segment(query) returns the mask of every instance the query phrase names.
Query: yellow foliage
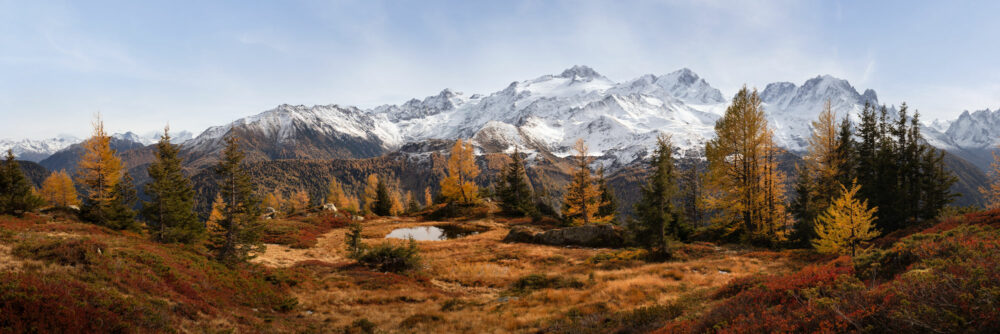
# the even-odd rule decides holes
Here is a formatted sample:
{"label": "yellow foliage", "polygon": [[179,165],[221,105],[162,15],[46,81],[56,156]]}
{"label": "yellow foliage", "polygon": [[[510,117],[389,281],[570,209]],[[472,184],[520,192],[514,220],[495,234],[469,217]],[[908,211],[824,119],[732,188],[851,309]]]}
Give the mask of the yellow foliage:
{"label": "yellow foliage", "polygon": [[979,188],[979,191],[983,196],[985,200],[985,205],[987,209],[995,209],[1000,208],[1000,155],[994,152],[993,155],[994,160],[991,164],[988,174],[989,178],[987,185]]}
{"label": "yellow foliage", "polygon": [[425,187],[424,196],[425,206],[429,206],[433,205],[433,197],[431,192],[430,187]]}
{"label": "yellow foliage", "polygon": [[825,253],[837,253],[854,255],[861,244],[878,236],[879,232],[875,229],[873,224],[877,207],[868,208],[867,200],[859,201],[856,196],[861,187],[855,182],[849,190],[841,185],[841,194],[824,213],[819,216],[815,225],[815,230],[818,238],[812,242],[818,251]]}
{"label": "yellow foliage", "polygon": [[769,129],[758,93],[745,87],[738,92],[722,119],[715,124],[716,137],[706,144],[706,156],[709,164],[706,189],[706,204],[719,213],[715,218],[715,222],[731,232],[742,232],[744,236],[755,240],[766,239],[776,242],[783,237],[785,228],[789,221],[784,202],[784,174],[777,169],[776,155],[778,151],[773,141],[773,134]]}
{"label": "yellow foliage", "polygon": [[368,213],[372,212],[372,206],[376,202],[378,185],[379,180],[377,174],[372,174],[367,177],[367,181],[364,190],[363,196],[364,208],[364,212]]}
{"label": "yellow foliage", "polygon": [[309,208],[308,207],[310,203],[310,199],[307,192],[303,190],[299,190],[292,195],[288,201],[289,209],[293,212],[302,212]]}
{"label": "yellow foliage", "polygon": [[59,207],[78,206],[80,203],[74,184],[72,180],[65,170],[52,173],[44,180],[39,194],[51,205]]}
{"label": "yellow foliage", "polygon": [[478,188],[473,180],[479,175],[480,171],[475,162],[473,146],[458,139],[453,147],[447,165],[448,176],[441,181],[441,193],[443,198],[450,202],[457,202],[463,204],[472,204],[478,202]]}
{"label": "yellow foliage", "polygon": [[594,183],[589,166],[591,159],[588,155],[588,149],[583,140],[578,138],[574,148],[577,152],[577,164],[572,174],[572,180],[564,196],[563,215],[568,218],[573,225],[579,225],[588,224],[600,219],[594,219],[600,204],[600,191],[598,185]]}
{"label": "yellow foliage", "polygon": [[347,197],[343,190],[342,186],[339,183],[335,177],[331,177],[330,182],[328,188],[326,199],[326,203],[332,203],[339,209],[347,207]]}
{"label": "yellow foliage", "polygon": [[104,129],[103,123],[99,115],[93,124],[94,132],[91,138],[82,143],[84,152],[77,166],[77,183],[81,184],[85,190],[86,196],[98,206],[103,206],[114,200],[113,189],[121,180],[123,167],[121,160],[116,156],[115,151],[110,148],[110,137]]}
{"label": "yellow foliage", "polygon": [[214,199],[210,215],[206,223],[207,241],[210,248],[216,249],[221,247],[225,241],[225,237],[226,230],[218,223],[223,220],[226,206],[220,192]]}

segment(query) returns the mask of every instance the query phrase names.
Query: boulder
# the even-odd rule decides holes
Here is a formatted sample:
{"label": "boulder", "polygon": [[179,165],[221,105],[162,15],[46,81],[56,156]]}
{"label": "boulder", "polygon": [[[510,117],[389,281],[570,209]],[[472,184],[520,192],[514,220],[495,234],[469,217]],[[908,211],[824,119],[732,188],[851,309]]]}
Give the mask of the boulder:
{"label": "boulder", "polygon": [[327,211],[337,212],[338,210],[334,204],[332,203],[327,203],[322,206],[322,210]]}
{"label": "boulder", "polygon": [[624,238],[620,229],[612,225],[596,224],[555,229],[543,232],[537,232],[529,228],[517,227],[513,228],[508,235],[504,238],[503,242],[521,242],[560,246],[610,247],[621,247],[624,243]]}
{"label": "boulder", "polygon": [[535,243],[535,235],[539,233],[537,229],[520,226],[515,226],[517,227],[512,228],[506,237],[501,241],[509,243],[511,242],[530,243]]}

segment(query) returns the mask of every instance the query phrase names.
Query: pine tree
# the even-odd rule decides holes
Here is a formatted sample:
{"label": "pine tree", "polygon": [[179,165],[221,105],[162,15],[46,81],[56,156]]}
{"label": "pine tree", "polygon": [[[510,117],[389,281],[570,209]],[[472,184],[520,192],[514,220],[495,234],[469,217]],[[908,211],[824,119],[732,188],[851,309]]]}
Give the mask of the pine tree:
{"label": "pine tree", "polygon": [[82,210],[84,214],[90,221],[100,224],[106,223],[105,209],[114,199],[113,191],[122,178],[123,164],[110,147],[110,136],[105,132],[102,120],[99,115],[93,124],[94,132],[91,138],[82,143],[84,151],[77,165],[77,183],[84,189],[85,197],[84,206]]}
{"label": "pine tree", "polygon": [[985,201],[984,206],[988,209],[1000,209],[1000,156],[995,151],[993,154],[993,161],[990,166],[990,169],[987,175],[989,177],[987,185],[979,188],[979,191],[982,195]]}
{"label": "pine tree", "polygon": [[145,191],[151,200],[143,202],[142,214],[148,226],[153,239],[165,243],[194,243],[200,239],[204,233],[204,226],[198,219],[194,210],[195,204],[194,193],[191,181],[182,174],[182,159],[178,156],[179,148],[170,142],[169,127],[167,127],[157,146],[156,160],[146,169],[152,181],[146,184]]}
{"label": "pine tree", "polygon": [[715,125],[716,137],[706,144],[706,156],[708,161],[707,204],[719,214],[713,220],[730,236],[738,236],[747,242],[772,243],[782,238],[784,225],[787,221],[787,216],[784,212],[783,193],[783,176],[776,167],[777,150],[774,145],[771,131],[769,131],[758,93],[743,87],[737,94],[721,119]]}
{"label": "pine tree", "polygon": [[597,185],[593,182],[589,165],[592,159],[588,154],[588,148],[582,139],[578,139],[574,147],[577,153],[575,170],[571,173],[572,177],[571,184],[567,187],[563,203],[563,217],[570,225],[585,225],[594,222],[599,208],[600,193]]}
{"label": "pine tree", "polygon": [[348,201],[347,197],[342,187],[338,181],[336,177],[330,176],[330,182],[327,188],[327,193],[325,203],[333,204],[339,209],[343,209],[347,207]]}
{"label": "pine tree", "polygon": [[0,214],[14,214],[19,215],[33,210],[41,206],[45,201],[36,195],[32,186],[24,175],[11,150],[8,150],[5,159],[0,167]]}
{"label": "pine tree", "polygon": [[691,229],[689,225],[684,222],[681,210],[675,205],[678,195],[676,167],[672,156],[674,149],[668,136],[660,136],[657,140],[656,149],[650,162],[653,172],[647,179],[647,183],[640,188],[641,199],[635,205],[636,219],[629,224],[629,231],[633,241],[653,251],[658,251],[665,255],[669,250],[671,241],[685,241]]}
{"label": "pine tree", "polygon": [[131,176],[127,172],[123,172],[121,180],[114,185],[111,194],[111,200],[104,206],[99,208],[102,212],[104,219],[103,225],[116,230],[140,231],[141,226],[136,220],[136,213],[133,209],[136,205],[138,198]]}
{"label": "pine tree", "polygon": [[532,215],[536,210],[533,200],[534,196],[519,152],[515,147],[515,151],[511,158],[510,163],[502,170],[496,191],[500,201],[500,206],[504,213],[509,215],[524,216]]}
{"label": "pine tree", "polygon": [[349,253],[349,258],[356,259],[362,254],[363,254],[366,247],[362,240],[362,232],[363,232],[361,223],[357,221],[353,221],[348,225],[348,230],[345,234],[345,242],[347,245],[347,249]]}
{"label": "pine tree", "polygon": [[40,194],[50,205],[64,208],[72,206],[79,206],[80,203],[73,181],[65,170],[51,173],[43,182]]}
{"label": "pine tree", "polygon": [[596,220],[603,222],[618,223],[617,204],[617,200],[612,189],[608,184],[604,174],[603,166],[598,169],[597,176],[597,182],[599,194],[599,203],[596,215]]}
{"label": "pine tree", "polygon": [[478,201],[478,196],[479,190],[473,180],[481,173],[475,163],[474,148],[470,143],[465,143],[459,138],[453,147],[447,165],[447,171],[448,175],[441,181],[441,195],[448,203],[456,203],[465,205],[474,204]]}
{"label": "pine tree", "polygon": [[812,243],[818,251],[826,253],[845,253],[854,256],[863,243],[878,236],[879,232],[874,227],[875,214],[878,208],[874,207],[869,208],[867,200],[859,201],[857,195],[860,188],[859,184],[853,183],[850,190],[842,185],[840,195],[824,213],[819,216],[815,225],[817,238]]}
{"label": "pine tree", "polygon": [[701,226],[705,218],[705,209],[704,196],[702,188],[704,174],[701,170],[701,164],[696,160],[692,162],[690,167],[681,171],[679,177],[681,193],[681,206],[684,213],[684,218],[692,227]]}
{"label": "pine tree", "polygon": [[373,213],[373,207],[377,200],[377,196],[378,186],[380,184],[380,180],[376,174],[370,174],[367,178],[363,194],[364,213]]}
{"label": "pine tree", "polygon": [[856,174],[857,164],[856,143],[853,137],[853,125],[848,114],[844,116],[839,126],[837,137],[837,149],[836,153],[839,163],[836,167],[839,173],[837,182],[842,185],[849,184],[858,177]]}
{"label": "pine tree", "polygon": [[264,226],[260,219],[260,201],[255,194],[255,187],[249,175],[241,165],[244,158],[244,153],[239,147],[238,140],[234,137],[228,137],[222,158],[216,167],[216,171],[220,179],[219,188],[225,209],[218,225],[223,234],[221,245],[213,249],[219,261],[228,265],[232,265],[246,261],[265,249],[260,240]]}
{"label": "pine tree", "polygon": [[927,144],[920,133],[919,112],[910,117],[908,113],[908,106],[903,103],[895,119],[890,116],[887,108],[883,105],[877,112],[874,106],[866,105],[862,113],[858,136],[861,140],[857,143],[852,159],[857,161],[854,173],[863,186],[858,195],[880,209],[876,225],[886,233],[905,227],[912,222],[934,218],[955,196],[949,189],[958,179],[945,168],[943,153]]}
{"label": "pine tree", "polygon": [[380,216],[389,216],[392,212],[392,197],[388,188],[383,178],[378,178],[378,181],[376,185],[376,193],[371,205],[371,212]]}

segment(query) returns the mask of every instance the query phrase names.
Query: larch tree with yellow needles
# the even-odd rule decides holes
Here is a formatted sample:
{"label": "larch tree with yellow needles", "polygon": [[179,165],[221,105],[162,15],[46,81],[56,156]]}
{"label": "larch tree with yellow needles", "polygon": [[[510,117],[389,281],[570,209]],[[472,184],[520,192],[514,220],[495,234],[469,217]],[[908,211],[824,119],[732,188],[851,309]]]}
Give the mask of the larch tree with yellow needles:
{"label": "larch tree with yellow needles", "polygon": [[469,204],[475,204],[478,200],[478,195],[479,191],[478,186],[474,183],[474,179],[479,175],[480,171],[475,162],[474,149],[471,143],[465,143],[459,138],[453,147],[447,165],[447,171],[448,175],[441,182],[441,193],[443,198],[450,203]]}
{"label": "larch tree with yellow needles", "polygon": [[80,201],[73,182],[71,178],[65,170],[51,173],[43,182],[40,194],[49,204],[58,207],[80,206]]}
{"label": "larch tree with yellow needles", "polygon": [[77,182],[84,189],[85,201],[83,210],[93,221],[103,224],[106,216],[105,210],[114,199],[114,190],[122,177],[123,165],[120,159],[110,147],[111,138],[104,129],[103,122],[99,115],[93,124],[94,131],[92,137],[82,143],[84,152],[78,163],[77,170]]}
{"label": "larch tree with yellow needles", "polygon": [[984,205],[987,209],[996,209],[1000,208],[1000,155],[994,152],[993,157],[994,161],[991,164],[988,173],[989,180],[987,184],[979,188],[979,191],[983,196],[985,202]]}
{"label": "larch tree with yellow needles", "polygon": [[825,253],[837,253],[855,255],[858,249],[866,242],[878,236],[880,232],[875,229],[874,223],[877,207],[869,208],[867,200],[859,200],[856,196],[861,187],[855,181],[850,188],[841,186],[840,195],[825,212],[818,217],[815,226],[815,230],[817,237],[813,242],[814,247],[819,251]]}
{"label": "larch tree with yellow needles", "polygon": [[577,153],[576,158],[576,165],[572,174],[572,180],[565,193],[563,204],[563,215],[566,221],[572,225],[585,225],[600,220],[597,215],[600,204],[600,190],[598,185],[594,183],[589,165],[592,159],[588,156],[588,148],[582,139],[578,139],[574,147]]}

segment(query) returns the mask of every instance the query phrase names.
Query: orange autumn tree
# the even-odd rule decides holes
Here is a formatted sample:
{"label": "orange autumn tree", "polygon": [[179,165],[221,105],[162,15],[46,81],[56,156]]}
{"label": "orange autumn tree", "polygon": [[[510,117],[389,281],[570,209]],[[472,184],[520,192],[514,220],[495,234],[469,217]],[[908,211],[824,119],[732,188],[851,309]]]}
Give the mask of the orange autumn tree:
{"label": "orange autumn tree", "polygon": [[1000,208],[1000,156],[994,151],[993,156],[994,161],[990,164],[990,169],[987,174],[989,178],[987,185],[978,188],[979,192],[983,195],[984,201],[984,206],[988,209],[995,209]]}
{"label": "orange autumn tree", "polygon": [[785,208],[784,188],[784,173],[777,168],[777,157],[779,150],[774,143],[772,131],[768,129],[768,123],[757,90],[751,91],[744,86],[736,95],[724,115],[715,125],[716,137],[707,143],[705,151],[708,167],[706,190],[706,202],[717,213],[713,219],[717,228],[729,236],[737,236],[746,243],[773,244],[784,239],[789,217]]}
{"label": "orange autumn tree", "polygon": [[51,173],[43,182],[40,192],[41,197],[45,199],[49,204],[58,207],[78,206],[80,203],[73,181],[65,170]]}
{"label": "orange autumn tree", "polygon": [[473,146],[469,143],[465,143],[459,138],[453,147],[447,165],[447,177],[441,181],[441,195],[448,203],[473,204],[478,201],[478,187],[473,181],[479,175],[480,171],[475,163],[474,150]]}
{"label": "orange autumn tree", "polygon": [[116,156],[115,151],[110,148],[110,137],[105,130],[99,114],[93,124],[94,132],[91,138],[82,143],[84,152],[78,163],[77,170],[77,183],[81,185],[84,190],[86,201],[84,211],[88,212],[98,223],[104,223],[105,217],[105,210],[115,198],[114,190],[122,178],[123,165],[121,160]]}
{"label": "orange autumn tree", "polygon": [[573,225],[582,225],[589,224],[593,222],[605,220],[606,217],[597,217],[597,213],[601,203],[601,194],[599,186],[594,182],[589,165],[592,159],[588,155],[588,148],[582,139],[578,139],[574,147],[577,153],[576,160],[576,165],[572,174],[572,180],[564,196],[563,211],[563,215],[568,222]]}

